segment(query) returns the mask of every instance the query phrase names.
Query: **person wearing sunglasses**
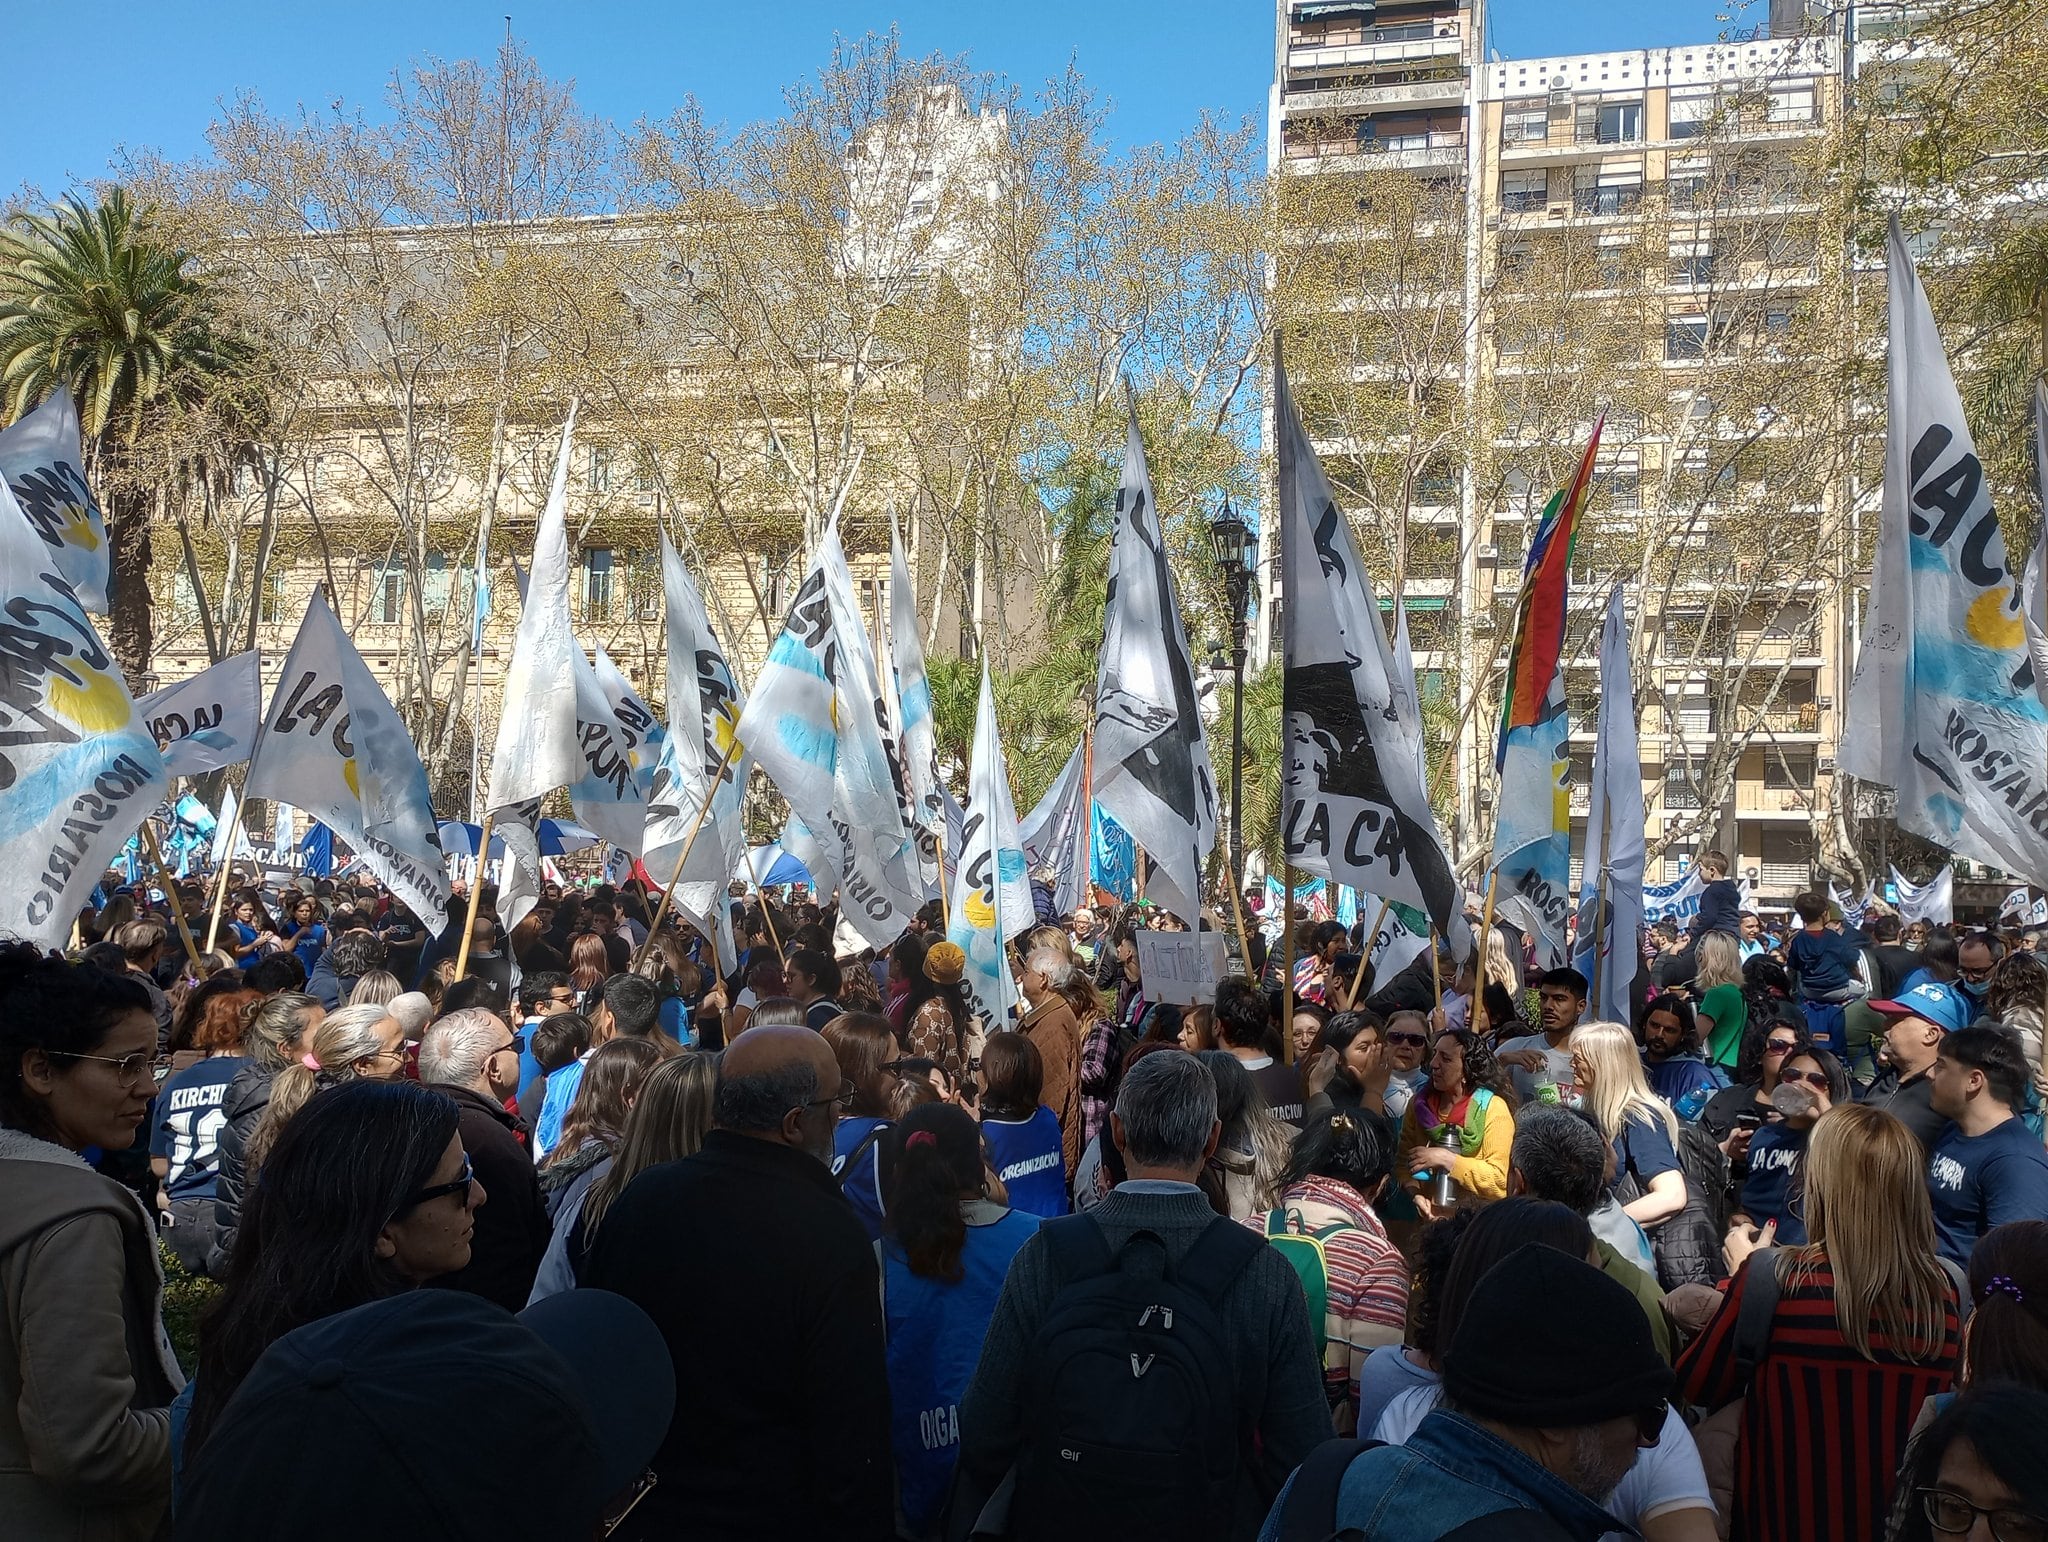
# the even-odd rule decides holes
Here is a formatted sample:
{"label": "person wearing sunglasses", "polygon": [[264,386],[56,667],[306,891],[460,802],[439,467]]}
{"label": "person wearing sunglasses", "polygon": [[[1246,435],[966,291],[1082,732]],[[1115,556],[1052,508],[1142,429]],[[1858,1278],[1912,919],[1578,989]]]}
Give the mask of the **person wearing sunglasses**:
{"label": "person wearing sunglasses", "polygon": [[169,1496],[169,1405],[184,1381],[163,1337],[156,1225],[132,1192],[92,1169],[86,1153],[130,1148],[155,1091],[156,1021],[147,991],[127,976],[45,957],[33,945],[0,944],[0,1519],[0,1531],[11,1537],[149,1536]]}
{"label": "person wearing sunglasses", "polygon": [[1771,1097],[1772,1115],[1750,1138],[1747,1149],[1747,1173],[1740,1190],[1737,1213],[1732,1215],[1728,1246],[1732,1270],[1752,1247],[1801,1246],[1808,1241],[1803,1173],[1808,1137],[1818,1121],[1836,1105],[1850,1102],[1847,1075],[1839,1060],[1824,1049],[1808,1048],[1787,1056]]}
{"label": "person wearing sunglasses", "polygon": [[1929,983],[1914,987],[1896,1000],[1870,1001],[1869,1010],[1882,1022],[1882,1058],[1885,1068],[1860,1099],[1899,1118],[1929,1152],[1949,1125],[1948,1116],[1934,1111],[1932,1073],[1944,1037],[1969,1025],[1972,1014],[1968,1003],[1952,985]]}

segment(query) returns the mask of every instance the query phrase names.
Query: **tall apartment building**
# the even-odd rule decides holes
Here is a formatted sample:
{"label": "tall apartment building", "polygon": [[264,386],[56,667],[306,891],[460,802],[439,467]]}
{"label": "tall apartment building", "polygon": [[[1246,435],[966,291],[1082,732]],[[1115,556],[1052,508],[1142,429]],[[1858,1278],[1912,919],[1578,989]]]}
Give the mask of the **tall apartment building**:
{"label": "tall apartment building", "polygon": [[[1759,36],[1695,46],[1509,61],[1483,57],[1483,4],[1347,5],[1281,0],[1270,160],[1284,175],[1315,176],[1395,163],[1463,194],[1463,358],[1436,383],[1463,420],[1440,457],[1391,499],[1363,498],[1350,512],[1398,545],[1419,670],[1462,694],[1503,639],[1533,524],[1601,408],[1608,420],[1577,556],[1570,674],[1575,815],[1583,816],[1597,692],[1590,646],[1608,583],[1631,577],[1651,839],[1676,834],[1650,877],[1676,876],[1702,844],[1723,845],[1755,878],[1761,899],[1782,902],[1809,882],[1846,677],[1840,595],[1846,575],[1822,558],[1842,485],[1810,454],[1817,402],[1798,405],[1798,348],[1832,268],[1816,243],[1812,181],[1794,169],[1816,150],[1839,100],[1843,56],[1838,35]],[[1476,853],[1490,824],[1492,743],[1479,712],[1459,740],[1457,844]],[[1341,467],[1359,439],[1323,435],[1318,447]],[[1318,382],[1295,382],[1309,402]]]}

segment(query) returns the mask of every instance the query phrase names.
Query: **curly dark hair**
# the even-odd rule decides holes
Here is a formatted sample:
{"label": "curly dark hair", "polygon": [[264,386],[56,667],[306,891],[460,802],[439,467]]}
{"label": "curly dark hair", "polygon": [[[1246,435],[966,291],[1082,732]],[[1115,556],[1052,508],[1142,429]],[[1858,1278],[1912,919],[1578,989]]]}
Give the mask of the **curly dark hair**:
{"label": "curly dark hair", "polygon": [[1498,1062],[1490,1045],[1471,1029],[1448,1029],[1437,1037],[1438,1044],[1446,1037],[1456,1040],[1463,1048],[1465,1080],[1469,1092],[1484,1088],[1505,1101],[1511,1109],[1516,1105],[1516,1098],[1512,1082]]}

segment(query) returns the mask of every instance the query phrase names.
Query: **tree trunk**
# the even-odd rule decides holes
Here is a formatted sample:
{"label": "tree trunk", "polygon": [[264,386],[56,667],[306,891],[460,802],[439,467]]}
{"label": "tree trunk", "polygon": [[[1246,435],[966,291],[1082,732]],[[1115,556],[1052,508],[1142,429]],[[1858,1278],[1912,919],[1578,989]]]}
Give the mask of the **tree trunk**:
{"label": "tree trunk", "polygon": [[111,576],[110,580],[108,642],[132,689],[139,692],[151,661],[153,644],[152,601],[150,586],[152,493],[141,488],[113,491],[108,501]]}

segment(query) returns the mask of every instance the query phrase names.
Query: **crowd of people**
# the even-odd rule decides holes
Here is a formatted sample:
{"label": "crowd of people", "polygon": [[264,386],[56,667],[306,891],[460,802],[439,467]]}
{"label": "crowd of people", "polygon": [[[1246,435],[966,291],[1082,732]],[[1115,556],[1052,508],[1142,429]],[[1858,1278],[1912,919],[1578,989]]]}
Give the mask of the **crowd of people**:
{"label": "crowd of people", "polygon": [[[0,1529],[27,1538],[313,1536],[930,1539],[1651,1538],[1651,1542],[2048,1536],[2048,1155],[2040,1122],[2048,967],[2023,934],[1846,923],[1812,894],[1780,932],[1715,881],[1686,934],[1652,928],[1630,1023],[1591,1020],[1586,979],[1497,924],[1469,962],[1432,948],[1381,980],[1341,923],[1270,914],[1213,992],[1146,987],[1142,932],[1186,924],[1141,903],[1083,907],[1010,940],[1015,1010],[979,1012],[937,903],[888,949],[870,949],[813,896],[734,893],[735,961],[655,911],[641,884],[551,887],[508,935],[489,891],[429,925],[368,882],[235,890],[208,951],[186,954],[170,906],[207,941],[211,894],[134,895],[108,878],[69,958],[0,945]],[[165,1333],[165,1269],[212,1281],[184,1362]]]}

